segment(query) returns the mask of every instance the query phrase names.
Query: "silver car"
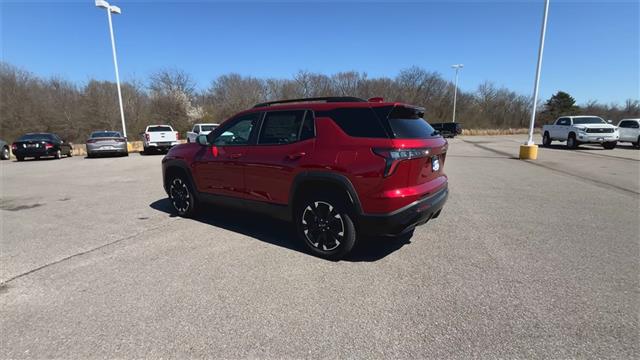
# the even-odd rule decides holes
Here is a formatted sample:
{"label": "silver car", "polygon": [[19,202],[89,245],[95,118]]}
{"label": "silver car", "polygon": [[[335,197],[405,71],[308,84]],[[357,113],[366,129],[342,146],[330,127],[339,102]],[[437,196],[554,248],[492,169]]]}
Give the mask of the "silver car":
{"label": "silver car", "polygon": [[118,131],[97,131],[92,133],[86,143],[87,157],[91,158],[101,155],[115,155],[128,156],[128,151],[126,138],[124,138]]}
{"label": "silver car", "polygon": [[0,160],[8,160],[10,157],[10,151],[9,146],[5,141],[0,139]]}

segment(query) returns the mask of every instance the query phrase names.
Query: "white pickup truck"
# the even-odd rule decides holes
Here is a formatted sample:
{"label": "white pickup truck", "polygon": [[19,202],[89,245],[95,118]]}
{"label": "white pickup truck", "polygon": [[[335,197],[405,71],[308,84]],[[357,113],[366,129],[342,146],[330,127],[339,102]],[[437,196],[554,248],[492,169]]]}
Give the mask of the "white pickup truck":
{"label": "white pickup truck", "polygon": [[172,147],[179,144],[179,133],[175,131],[170,125],[148,125],[144,133],[142,133],[143,149],[144,153],[147,154],[154,150],[166,152]]}
{"label": "white pickup truck", "polygon": [[627,142],[632,143],[635,148],[640,149],[640,119],[624,119],[619,122],[618,127],[619,132],[620,136],[619,142]]}
{"label": "white pickup truck", "polygon": [[553,125],[544,125],[542,130],[543,136],[543,146],[550,146],[553,141],[567,141],[567,147],[572,149],[577,148],[580,144],[595,143],[600,144],[606,149],[614,149],[619,139],[619,133],[617,127],[609,124],[601,118],[596,116],[564,116],[557,119]]}
{"label": "white pickup truck", "polygon": [[208,134],[216,128],[217,128],[219,124],[211,123],[203,123],[201,124],[195,124],[192,130],[186,133],[187,135],[187,141],[188,143],[192,143],[196,142],[196,139],[198,135],[206,135]]}

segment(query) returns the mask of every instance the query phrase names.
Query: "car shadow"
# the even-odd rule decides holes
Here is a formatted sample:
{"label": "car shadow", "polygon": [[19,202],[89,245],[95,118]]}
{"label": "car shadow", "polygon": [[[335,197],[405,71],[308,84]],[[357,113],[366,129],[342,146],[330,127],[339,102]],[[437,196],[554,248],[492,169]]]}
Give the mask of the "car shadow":
{"label": "car shadow", "polygon": [[542,147],[547,149],[562,150],[570,151],[579,150],[585,150],[606,151],[611,151],[606,149],[599,145],[583,144],[582,144],[577,147],[573,149],[568,148],[565,144],[552,144],[547,146],[541,145],[543,144],[538,144],[539,147]]}
{"label": "car shadow", "polygon": [[[241,234],[267,243],[313,256],[306,248],[302,241],[298,239],[291,223],[273,218],[259,213],[226,208],[208,208],[200,211],[192,220]],[[341,261],[360,262],[370,262],[379,260],[394,252],[410,242],[413,232],[406,235],[392,238],[386,237],[363,238],[356,247]],[[163,198],[148,205],[153,209],[165,213],[170,217],[177,216],[168,198]]]}

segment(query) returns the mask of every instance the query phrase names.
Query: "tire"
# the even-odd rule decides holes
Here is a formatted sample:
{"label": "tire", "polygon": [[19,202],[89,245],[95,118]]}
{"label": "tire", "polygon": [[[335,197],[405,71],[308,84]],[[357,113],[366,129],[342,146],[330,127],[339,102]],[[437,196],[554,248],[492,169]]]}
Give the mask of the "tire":
{"label": "tire", "polygon": [[616,148],[617,142],[604,142],[606,143],[602,143],[603,148],[609,150]]}
{"label": "tire", "polygon": [[8,147],[3,147],[1,152],[0,153],[0,159],[3,160],[9,160],[10,156],[10,152]]}
{"label": "tire", "polygon": [[179,216],[184,217],[190,217],[195,214],[197,205],[193,190],[190,183],[184,175],[178,173],[174,175],[170,175],[169,184],[169,199],[174,209]]}
{"label": "tire", "polygon": [[578,147],[578,143],[576,139],[575,134],[571,133],[572,134],[569,134],[567,141],[567,148],[571,149],[575,149]]}
{"label": "tire", "polygon": [[67,157],[72,157],[73,156],[72,153],[72,149],[70,148],[68,152]]}
{"label": "tire", "polygon": [[349,207],[345,205],[345,201],[335,196],[318,194],[309,196],[299,203],[295,214],[297,235],[314,255],[331,260],[340,260],[351,251],[356,243],[356,230]]}
{"label": "tire", "polygon": [[61,159],[62,155],[61,150],[57,150],[54,156],[55,159]]}
{"label": "tire", "polygon": [[640,149],[640,135],[635,143],[633,143],[633,144],[636,149]]}
{"label": "tire", "polygon": [[548,147],[550,146],[552,141],[550,137],[548,132],[545,132],[543,136],[543,145],[544,147]]}
{"label": "tire", "polygon": [[18,156],[16,156],[17,161],[20,162],[24,161],[24,157]]}

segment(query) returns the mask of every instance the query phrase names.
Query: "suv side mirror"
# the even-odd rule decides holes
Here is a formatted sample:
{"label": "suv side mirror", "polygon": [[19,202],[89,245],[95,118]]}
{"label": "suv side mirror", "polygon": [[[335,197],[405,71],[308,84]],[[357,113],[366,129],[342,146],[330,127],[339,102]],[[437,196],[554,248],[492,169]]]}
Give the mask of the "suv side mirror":
{"label": "suv side mirror", "polygon": [[208,140],[206,135],[205,135],[202,134],[197,136],[196,141],[199,144],[203,146],[207,146],[209,145]]}

